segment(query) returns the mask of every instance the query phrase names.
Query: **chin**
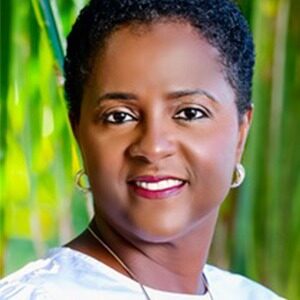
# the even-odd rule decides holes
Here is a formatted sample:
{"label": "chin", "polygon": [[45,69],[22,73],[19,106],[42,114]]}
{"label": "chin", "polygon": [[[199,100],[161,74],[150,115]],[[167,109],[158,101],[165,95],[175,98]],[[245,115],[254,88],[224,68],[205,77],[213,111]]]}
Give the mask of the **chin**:
{"label": "chin", "polygon": [[133,238],[144,242],[157,244],[158,243],[169,243],[178,239],[186,235],[192,230],[192,226],[186,226],[186,224],[172,224],[172,226],[164,226],[164,224],[156,222],[151,228],[143,226],[133,226],[137,229],[132,229],[127,232]]}

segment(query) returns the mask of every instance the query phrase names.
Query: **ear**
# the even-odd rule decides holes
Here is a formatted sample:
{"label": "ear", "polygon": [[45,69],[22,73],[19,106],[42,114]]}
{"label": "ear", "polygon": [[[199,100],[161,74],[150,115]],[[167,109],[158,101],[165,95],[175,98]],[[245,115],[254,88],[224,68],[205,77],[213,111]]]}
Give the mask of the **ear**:
{"label": "ear", "polygon": [[245,112],[240,121],[239,128],[239,134],[237,147],[236,156],[236,161],[237,163],[241,161],[242,156],[246,142],[251,124],[253,116],[253,111],[254,109],[252,104],[250,108]]}

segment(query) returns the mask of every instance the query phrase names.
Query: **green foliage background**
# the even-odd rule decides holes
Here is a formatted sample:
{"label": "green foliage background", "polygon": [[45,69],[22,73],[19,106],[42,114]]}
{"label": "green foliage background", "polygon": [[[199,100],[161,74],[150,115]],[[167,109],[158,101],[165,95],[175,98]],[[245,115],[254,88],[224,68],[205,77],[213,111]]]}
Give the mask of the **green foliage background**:
{"label": "green foliage background", "polygon": [[[1,28],[0,60],[1,67],[0,104],[0,201],[0,271],[2,275],[12,272],[28,261],[44,254],[48,248],[64,243],[84,228],[89,220],[90,210],[83,197],[74,189],[73,178],[80,165],[79,157],[69,125],[63,95],[61,69],[65,37],[85,0],[35,0],[29,1],[1,0]],[[248,177],[240,189],[232,193],[223,206],[209,260],[215,264],[239,272],[259,281],[292,300],[300,299],[300,141],[300,2],[296,0],[239,0],[241,7],[251,24],[257,48],[257,61],[253,95],[255,106],[255,116],[244,159]]]}

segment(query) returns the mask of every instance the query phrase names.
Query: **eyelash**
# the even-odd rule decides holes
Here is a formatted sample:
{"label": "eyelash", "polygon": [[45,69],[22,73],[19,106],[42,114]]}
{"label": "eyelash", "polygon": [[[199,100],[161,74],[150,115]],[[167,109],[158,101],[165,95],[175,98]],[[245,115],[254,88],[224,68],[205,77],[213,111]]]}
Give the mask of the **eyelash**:
{"label": "eyelash", "polygon": [[[190,122],[196,120],[209,117],[209,114],[202,109],[193,107],[186,107],[177,112],[173,118],[173,119],[178,120]],[[108,113],[105,113],[101,119],[102,119],[104,123],[108,123],[118,125],[134,121],[138,121],[138,118],[127,112],[125,112],[120,110],[116,110]],[[112,117],[116,117],[117,115],[122,118],[124,119],[121,120],[111,120]],[[187,116],[186,114],[187,112],[191,113],[192,111],[194,114],[194,116]],[[185,116],[181,116],[179,115],[185,112]]]}
{"label": "eyelash", "polygon": [[[192,107],[187,107],[183,109],[182,109],[178,112],[176,114],[173,118],[178,120],[182,120],[190,122],[194,120],[196,120],[208,117],[208,113],[203,110],[203,109]],[[190,112],[194,111],[192,112],[196,113],[196,116],[192,117],[187,117],[187,114],[186,117],[178,116],[183,112],[187,113],[188,111]],[[198,113],[202,114],[199,117],[199,115],[197,116]]]}
{"label": "eyelash", "polygon": [[[116,110],[105,114],[104,115],[102,119],[103,119],[104,123],[116,124],[117,125],[122,124],[133,121],[137,121],[137,118],[127,112],[125,112],[120,110]],[[121,115],[125,118],[129,116],[130,118],[130,120],[123,121],[117,120],[109,120],[110,117],[116,117],[117,113],[120,117]]]}

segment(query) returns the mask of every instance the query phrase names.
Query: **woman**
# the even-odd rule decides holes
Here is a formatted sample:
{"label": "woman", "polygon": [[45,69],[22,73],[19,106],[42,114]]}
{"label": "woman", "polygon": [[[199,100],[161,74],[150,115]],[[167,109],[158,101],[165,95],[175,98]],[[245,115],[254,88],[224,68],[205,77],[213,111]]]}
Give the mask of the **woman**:
{"label": "woman", "polygon": [[[65,66],[65,88],[72,128],[82,154],[84,171],[80,171],[76,183],[84,190],[92,193],[95,215],[87,230],[63,247],[52,250],[47,257],[31,264],[1,281],[0,299],[223,299],[282,299],[269,290],[243,277],[206,265],[207,258],[220,206],[231,188],[240,185],[244,176],[244,170],[240,162],[252,117],[251,87],[254,59],[252,38],[245,20],[235,6],[229,0],[183,0],[177,1],[139,0],[93,0],[82,11],[69,35]],[[83,187],[80,180],[84,173],[88,176],[90,187]]]}

